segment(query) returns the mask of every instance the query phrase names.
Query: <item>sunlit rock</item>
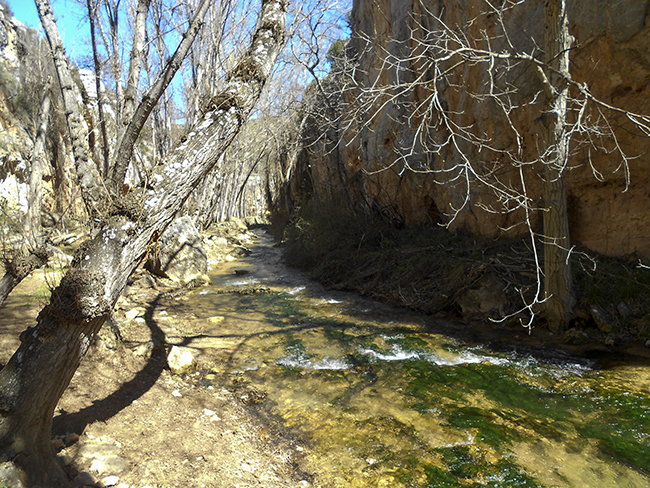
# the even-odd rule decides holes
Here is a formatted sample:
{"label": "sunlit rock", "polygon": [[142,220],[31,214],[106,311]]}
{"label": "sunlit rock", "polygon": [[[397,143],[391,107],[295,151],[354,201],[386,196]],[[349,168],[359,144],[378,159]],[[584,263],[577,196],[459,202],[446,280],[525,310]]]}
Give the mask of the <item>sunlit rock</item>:
{"label": "sunlit rock", "polygon": [[188,283],[195,281],[201,283],[210,282],[207,275],[208,267],[208,257],[199,232],[190,218],[186,216],[174,220],[160,238],[158,251],[149,257],[147,267],[152,273],[167,277],[177,282]]}
{"label": "sunlit rock", "polygon": [[196,360],[191,350],[185,347],[173,346],[168,354],[167,361],[170,369],[173,374],[181,374],[193,372],[196,367]]}
{"label": "sunlit rock", "polygon": [[589,307],[590,314],[596,325],[600,331],[607,334],[611,333],[613,329],[612,320],[608,315],[602,308],[594,304]]}

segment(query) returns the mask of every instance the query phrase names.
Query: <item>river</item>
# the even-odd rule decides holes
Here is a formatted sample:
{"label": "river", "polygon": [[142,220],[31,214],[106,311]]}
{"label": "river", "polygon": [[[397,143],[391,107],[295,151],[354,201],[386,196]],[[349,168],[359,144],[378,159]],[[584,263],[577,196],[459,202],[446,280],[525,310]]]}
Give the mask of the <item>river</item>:
{"label": "river", "polygon": [[643,363],[603,367],[599,363],[550,354],[544,360],[522,351],[500,352],[466,343],[452,334],[457,325],[363,299],[353,294],[329,290],[282,264],[280,248],[274,247],[272,238],[262,234],[254,243],[252,255],[218,267],[209,286],[192,291],[186,303],[199,315],[220,315],[200,334],[186,344],[210,352],[210,362],[199,374],[204,385],[225,385],[258,398],[253,406],[275,430],[289,437],[304,469],[314,475],[314,486],[331,487],[650,487],[650,368]]}

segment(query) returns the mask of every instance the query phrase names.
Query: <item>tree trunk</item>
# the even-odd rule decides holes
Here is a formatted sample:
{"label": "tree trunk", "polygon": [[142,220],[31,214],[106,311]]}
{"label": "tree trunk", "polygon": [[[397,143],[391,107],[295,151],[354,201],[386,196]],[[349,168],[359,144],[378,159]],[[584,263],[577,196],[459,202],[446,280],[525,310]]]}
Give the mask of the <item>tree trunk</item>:
{"label": "tree trunk", "polygon": [[100,177],[98,169],[91,159],[88,144],[88,130],[80,111],[81,95],[72,78],[63,46],[54,18],[49,0],[35,0],[39,16],[50,45],[65,108],[66,117],[74,155],[77,175],[82,191],[83,197],[89,212],[99,214],[105,210],[104,206],[110,201],[108,194]]}
{"label": "tree trunk", "polygon": [[566,174],[569,152],[569,139],[566,129],[569,88],[565,80],[569,78],[570,50],[572,39],[569,33],[566,0],[545,0],[546,27],[545,52],[546,62],[554,71],[549,72],[547,83],[549,97],[547,109],[553,116],[545,131],[546,151],[543,158],[545,166],[544,173],[543,194],[545,211],[543,216],[545,293],[546,304],[544,314],[552,331],[559,332],[565,329],[573,314],[574,299],[572,292],[572,280],[569,256],[570,247],[566,179]]}
{"label": "tree trunk", "polygon": [[99,117],[100,132],[102,137],[102,142],[103,174],[107,175],[109,164],[109,157],[108,138],[106,126],[106,119],[104,113],[101,92],[101,65],[97,48],[95,25],[95,20],[97,13],[98,5],[96,1],[91,0],[87,0],[88,17],[90,26],[91,41],[93,56],[95,71],[95,82],[97,97],[97,105]]}
{"label": "tree trunk", "polygon": [[43,196],[43,175],[46,162],[45,159],[45,141],[50,111],[51,103],[49,92],[50,84],[48,83],[44,88],[44,93],[40,110],[39,120],[31,162],[28,207],[23,228],[25,235],[28,249],[35,249],[41,245],[41,212]]}
{"label": "tree trunk", "polygon": [[128,278],[144,257],[152,241],[165,230],[192,191],[207,174],[230,144],[249,115],[284,43],[284,28],[287,6],[284,0],[264,0],[259,22],[251,44],[240,62],[228,75],[228,82],[223,92],[214,98],[197,126],[189,133],[186,141],[169,154],[152,175],[152,187],[134,192],[124,199],[121,215],[105,216],[102,229],[92,241],[81,248],[67,273],[52,294],[50,302],[39,315],[37,325],[26,334],[21,345],[0,374],[0,462],[12,461],[26,473],[32,485],[51,485],[65,479],[57,466],[51,444],[51,428],[53,411],[95,335],[106,320],[125,286]]}
{"label": "tree trunk", "polygon": [[50,257],[51,253],[44,244],[39,247],[29,250],[28,254],[18,253],[9,261],[8,259],[4,264],[5,268],[5,273],[0,280],[0,307],[14,288],[24,279],[36,269],[38,269],[46,265]]}
{"label": "tree trunk", "polygon": [[219,201],[223,198],[222,185],[224,166],[224,157],[222,157],[212,170],[201,183],[199,187],[193,192],[193,203],[192,208],[187,209],[191,214],[192,219],[196,227],[201,230],[207,229],[215,220],[216,209]]}
{"label": "tree trunk", "polygon": [[[56,212],[62,215],[73,219],[79,221],[87,219],[87,214],[76,175],[73,155],[69,138],[64,132],[58,130],[53,132],[52,151],[54,160],[55,172],[55,186]],[[66,219],[62,219],[61,223],[65,223]]]}
{"label": "tree trunk", "polygon": [[111,181],[110,185],[119,193],[132,157],[135,144],[149,116],[186,56],[203,22],[203,18],[210,4],[209,0],[201,0],[201,3],[196,11],[184,36],[173,56],[168,61],[159,77],[151,87],[143,96],[142,100],[132,117],[119,143],[114,164],[110,172]]}
{"label": "tree trunk", "polygon": [[[126,121],[130,120],[135,108],[135,103],[140,74],[142,67],[145,49],[146,29],[146,22],[150,4],[150,0],[139,0],[137,5],[134,32],[134,36],[130,60],[129,70],[126,90],[124,97],[124,107],[121,113]],[[125,128],[118,127],[118,141],[122,138]]]}

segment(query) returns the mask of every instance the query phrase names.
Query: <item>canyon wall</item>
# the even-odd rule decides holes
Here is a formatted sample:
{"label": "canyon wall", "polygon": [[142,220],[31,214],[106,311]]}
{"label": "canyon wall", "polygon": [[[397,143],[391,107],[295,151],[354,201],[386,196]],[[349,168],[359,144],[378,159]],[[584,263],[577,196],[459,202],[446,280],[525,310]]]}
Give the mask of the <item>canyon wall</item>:
{"label": "canyon wall", "polygon": [[[444,82],[440,82],[426,48],[443,32],[448,40],[460,32],[473,46],[499,53],[526,53],[540,60],[544,43],[544,9],[542,0],[530,0],[503,11],[502,15],[487,12],[485,0],[355,0],[351,16],[352,35],[338,73],[325,80],[329,100],[320,102],[308,128],[306,149],[294,177],[294,193],[302,182],[313,197],[340,201],[385,215],[401,225],[448,224],[451,230],[463,230],[487,236],[525,234],[524,212],[493,189],[526,190],[532,225],[540,232],[543,170],[535,161],[543,148],[539,137],[549,117],[544,111],[546,94],[533,63],[515,62],[491,70],[483,62],[455,64],[457,57],[444,64]],[[575,133],[567,173],[571,242],[602,254],[650,256],[650,138],[636,130],[623,114],[592,107],[582,117],[596,127],[613,128],[618,139],[599,138],[597,133]],[[650,116],[650,0],[574,0],[569,3],[570,32],[575,39],[571,53],[571,76],[606,104]],[[508,91],[506,107],[486,95],[492,82],[495,90]],[[517,2],[490,2],[494,5],[511,5]],[[631,158],[623,161],[618,148]],[[579,113],[573,111],[569,117],[573,122]],[[453,130],[465,137],[451,138]],[[445,111],[447,125],[439,115]]]}

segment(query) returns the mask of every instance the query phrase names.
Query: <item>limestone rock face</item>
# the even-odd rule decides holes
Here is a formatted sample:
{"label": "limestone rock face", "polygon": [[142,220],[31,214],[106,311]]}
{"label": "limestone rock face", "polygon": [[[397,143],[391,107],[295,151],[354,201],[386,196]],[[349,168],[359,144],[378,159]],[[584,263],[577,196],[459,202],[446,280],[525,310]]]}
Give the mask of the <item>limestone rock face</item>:
{"label": "limestone rock face", "polygon": [[15,112],[14,106],[19,93],[18,74],[22,53],[24,48],[19,37],[29,35],[29,30],[13,18],[4,6],[0,4],[0,72],[4,78],[0,92],[0,181],[0,195],[8,201],[12,207],[20,208],[24,212],[26,208],[26,199],[27,187],[25,183],[25,173],[28,167],[33,145],[30,135]]}
{"label": "limestone rock face", "polygon": [[[524,233],[522,212],[506,212],[489,186],[476,183],[482,177],[521,190],[523,177],[532,207],[542,204],[542,167],[534,164],[524,166],[522,176],[507,155],[518,151],[522,161],[533,161],[539,156],[541,131],[547,117],[544,113],[544,88],[534,67],[526,63],[516,63],[508,70],[495,71],[505,86],[513,88],[511,121],[496,104],[473,95],[483,93],[491,78],[485,66],[468,63],[449,70],[447,83],[439,92],[439,106],[449,113],[457,127],[471,127],[472,133],[490,140],[502,153],[460,140],[435,150],[431,140],[443,141],[448,133],[444,127],[431,125],[425,134],[418,125],[423,116],[436,116],[427,84],[433,77],[412,54],[421,49],[421,42],[441,27],[439,19],[452,28],[460,27],[473,40],[488,34],[492,51],[499,52],[509,49],[495,16],[485,14],[486,2],[479,0],[459,0],[452,2],[433,0],[355,0],[351,16],[353,33],[346,52],[357,64],[353,76],[358,87],[333,97],[328,104],[345,108],[346,113],[328,135],[323,133],[322,124],[315,120],[308,136],[309,150],[303,155],[291,187],[295,193],[305,181],[312,182],[307,190],[320,198],[335,198],[385,215],[404,224],[449,223],[454,209],[463,209],[449,226],[488,236]],[[584,135],[577,134],[573,145],[567,179],[572,242],[606,255],[650,254],[650,139],[634,131],[624,116],[608,113],[620,146],[630,158],[624,165],[612,140],[592,140],[605,150],[598,150],[585,143]],[[650,116],[650,0],[572,0],[569,4],[570,29],[575,41],[571,57],[572,80],[587,84],[594,95],[605,103]],[[540,59],[544,40],[544,2],[527,1],[505,12],[503,22],[510,42],[519,53],[533,54]],[[388,90],[385,96],[368,102],[371,92],[408,80],[418,82],[398,95]],[[465,161],[470,161],[473,173],[454,170]],[[533,224],[539,231],[542,211],[531,214]],[[512,126],[517,127],[521,144],[519,148]],[[344,138],[341,144],[331,144],[338,134]],[[597,110],[589,113],[592,122],[599,118]]]}

